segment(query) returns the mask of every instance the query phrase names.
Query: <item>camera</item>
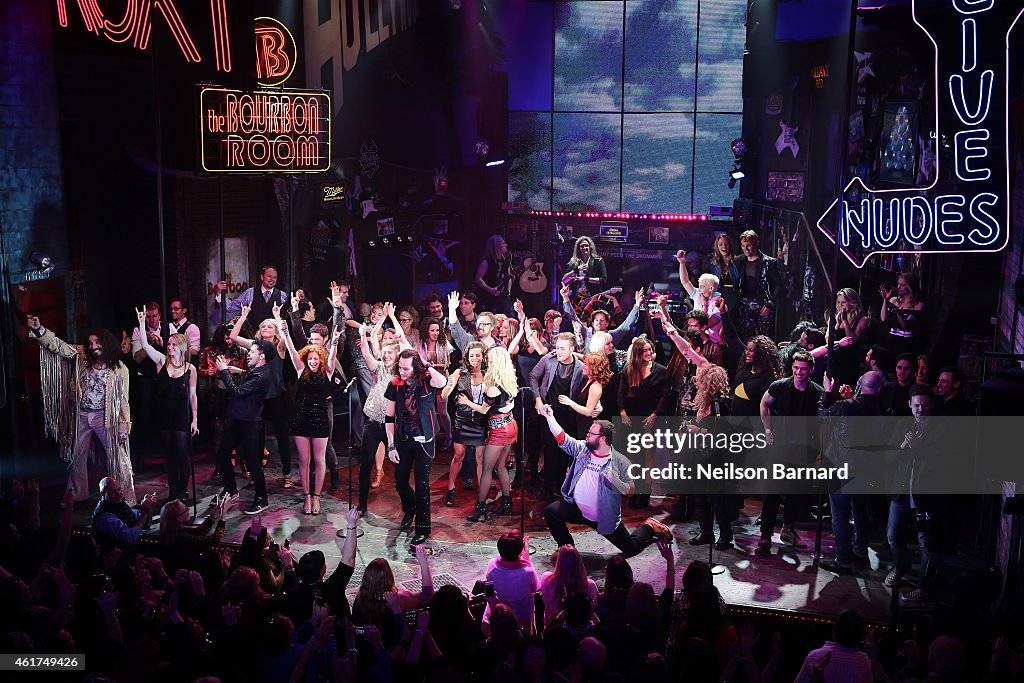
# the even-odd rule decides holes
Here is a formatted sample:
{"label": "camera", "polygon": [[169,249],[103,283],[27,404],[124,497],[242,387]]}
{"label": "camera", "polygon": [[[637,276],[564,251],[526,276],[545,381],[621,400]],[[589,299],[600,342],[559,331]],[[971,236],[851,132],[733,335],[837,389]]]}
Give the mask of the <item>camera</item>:
{"label": "camera", "polygon": [[485,581],[483,585],[484,587],[484,595],[489,598],[495,596],[495,592],[494,585],[493,581]]}

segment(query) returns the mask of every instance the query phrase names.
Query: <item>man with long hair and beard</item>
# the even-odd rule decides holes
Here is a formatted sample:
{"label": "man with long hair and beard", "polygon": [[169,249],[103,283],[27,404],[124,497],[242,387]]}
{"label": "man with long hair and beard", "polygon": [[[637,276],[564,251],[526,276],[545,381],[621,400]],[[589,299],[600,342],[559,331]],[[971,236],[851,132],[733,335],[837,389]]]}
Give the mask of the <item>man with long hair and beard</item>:
{"label": "man with long hair and beard", "polygon": [[89,498],[88,461],[94,438],[100,442],[107,456],[107,474],[118,482],[125,501],[131,506],[136,503],[128,438],[131,428],[129,400],[129,370],[120,360],[121,353],[120,342],[107,330],[102,328],[88,333],[86,349],[67,343],[42,326],[38,317],[28,314],[27,321],[31,336],[38,339],[41,350],[40,358],[46,433],[57,438],[62,458],[69,466],[68,487],[76,503]]}
{"label": "man with long hair and beard", "polygon": [[[400,354],[394,370],[394,376],[385,392],[385,414],[384,423],[389,458],[395,465],[395,486],[401,498],[404,516],[400,525],[401,530],[407,530],[416,521],[415,534],[411,542],[412,547],[426,542],[431,532],[430,505],[430,470],[432,465],[438,422],[436,412],[435,390],[446,386],[447,378],[432,366],[424,364],[418,352],[412,349],[407,349]],[[415,472],[415,495],[409,484],[409,477]]]}

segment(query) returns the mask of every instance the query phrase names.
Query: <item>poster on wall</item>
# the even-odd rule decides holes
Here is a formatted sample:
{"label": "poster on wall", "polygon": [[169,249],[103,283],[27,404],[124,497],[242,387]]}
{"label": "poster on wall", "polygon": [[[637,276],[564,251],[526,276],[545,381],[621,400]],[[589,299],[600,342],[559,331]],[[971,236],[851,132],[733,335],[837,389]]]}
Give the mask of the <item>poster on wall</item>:
{"label": "poster on wall", "polygon": [[919,119],[919,104],[916,100],[885,101],[881,130],[879,156],[879,180],[883,182],[909,186],[914,184],[916,179],[916,160]]}
{"label": "poster on wall", "polygon": [[211,303],[211,318],[208,322],[208,332],[219,323],[219,313],[212,315],[216,307],[214,303],[214,285],[223,278],[227,285],[225,294],[229,299],[234,298],[243,291],[251,286],[250,276],[249,242],[246,237],[231,237],[224,240],[225,268],[221,278],[220,240],[216,239],[209,239],[207,253],[206,300]]}

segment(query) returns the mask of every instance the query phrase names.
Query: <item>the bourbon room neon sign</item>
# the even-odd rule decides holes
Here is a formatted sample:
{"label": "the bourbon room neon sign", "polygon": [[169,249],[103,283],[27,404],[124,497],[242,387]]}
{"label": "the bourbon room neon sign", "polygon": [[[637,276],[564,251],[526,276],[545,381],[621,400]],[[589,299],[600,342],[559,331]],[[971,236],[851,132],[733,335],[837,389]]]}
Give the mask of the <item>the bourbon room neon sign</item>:
{"label": "the bourbon room neon sign", "polygon": [[[910,189],[876,190],[868,188],[860,177],[853,178],[844,189],[841,207],[845,219],[837,229],[839,200],[832,203],[816,224],[858,268],[874,253],[1000,252],[1008,243],[1010,234],[1009,200],[1008,89],[1010,36],[1024,11],[1019,4],[1005,0],[944,0],[940,2],[913,1],[913,19],[934,45],[936,145],[944,137],[952,147],[954,185],[941,194],[929,192],[943,176],[937,159],[935,176],[930,186]],[[957,36],[954,40],[937,41],[936,35]],[[953,20],[957,29],[947,28]]]}

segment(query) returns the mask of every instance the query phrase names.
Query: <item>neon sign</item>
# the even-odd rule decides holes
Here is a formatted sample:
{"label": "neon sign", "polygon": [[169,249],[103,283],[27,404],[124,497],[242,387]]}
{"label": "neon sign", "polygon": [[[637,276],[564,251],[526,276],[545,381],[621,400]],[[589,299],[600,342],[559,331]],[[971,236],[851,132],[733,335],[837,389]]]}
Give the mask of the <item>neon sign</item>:
{"label": "neon sign", "polygon": [[[925,194],[939,183],[938,168],[930,185],[915,189],[877,190],[868,188],[861,177],[854,177],[843,190],[842,202],[834,201],[817,222],[818,227],[856,267],[861,267],[873,253],[972,253],[1002,251],[1010,237],[1008,119],[1009,37],[1024,11],[1004,0],[948,0],[950,6],[940,12],[923,13],[913,1],[913,20],[934,45],[936,98],[935,109],[936,140],[946,139],[953,147],[953,172],[955,188],[930,198]],[[941,46],[934,36],[947,34],[951,11],[956,13],[959,50],[953,50],[944,38]],[[996,75],[1002,69],[1002,81],[997,88]],[[841,209],[844,219],[837,229]]]}
{"label": "neon sign", "polygon": [[[77,0],[76,2],[87,31],[115,43],[131,44],[135,49],[147,51],[152,30],[152,8],[157,9],[187,62],[198,63],[202,61],[202,57],[188,28],[174,0],[123,0],[124,15],[113,21],[106,16],[100,6],[100,0]],[[219,71],[228,72],[232,71],[227,14],[227,0],[210,0],[210,15],[216,66]],[[68,28],[70,24],[65,0],[56,0],[58,24],[63,28]]]}
{"label": "neon sign", "polygon": [[289,79],[294,71],[297,60],[297,49],[295,39],[287,27],[277,19],[265,16],[256,18],[255,23],[256,55],[256,68],[258,84],[265,87],[279,85]]}
{"label": "neon sign", "polygon": [[220,172],[322,172],[330,166],[330,124],[331,112],[330,95],[326,92],[285,90],[247,92],[222,88],[204,87],[200,93],[200,158],[202,170],[209,173]]}

